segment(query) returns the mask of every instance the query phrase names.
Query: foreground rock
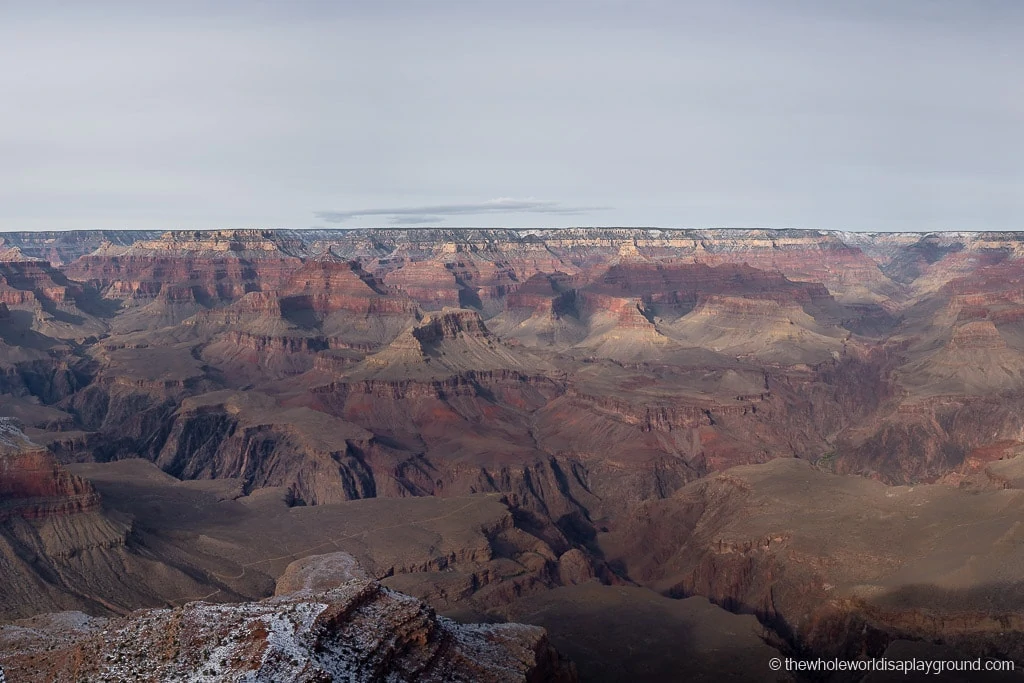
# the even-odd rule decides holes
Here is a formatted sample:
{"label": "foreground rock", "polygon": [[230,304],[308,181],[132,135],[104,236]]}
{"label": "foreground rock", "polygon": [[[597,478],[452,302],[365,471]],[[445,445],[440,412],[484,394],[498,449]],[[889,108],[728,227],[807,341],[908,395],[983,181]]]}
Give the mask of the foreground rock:
{"label": "foreground rock", "polygon": [[66,614],[0,628],[0,664],[12,681],[164,681],[182,679],[197,681],[245,681],[273,683],[327,681],[452,681],[495,682],[536,681],[569,682],[577,680],[572,665],[559,658],[541,628],[516,624],[460,625],[437,615],[417,599],[386,589],[374,581],[353,580],[327,592],[292,594],[251,603],[217,605],[199,602],[176,609],[139,611],[123,619],[107,620]]}

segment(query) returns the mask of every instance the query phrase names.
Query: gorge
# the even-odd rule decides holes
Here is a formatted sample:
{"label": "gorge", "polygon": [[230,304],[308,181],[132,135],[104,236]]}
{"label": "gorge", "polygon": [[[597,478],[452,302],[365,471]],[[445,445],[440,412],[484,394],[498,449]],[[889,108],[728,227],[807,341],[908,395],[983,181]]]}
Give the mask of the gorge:
{"label": "gorge", "polygon": [[[418,650],[387,657],[376,640],[366,646],[399,681],[464,669],[468,680],[710,680],[766,680],[770,657],[874,657],[908,646],[935,648],[944,655],[1024,660],[1024,338],[1024,233],[859,233],[789,230],[577,229],[540,230],[432,229],[30,232],[0,234],[0,573],[8,584],[0,604],[0,666],[26,680],[97,673],[135,637],[158,643],[165,626],[217,617],[245,643],[223,650],[229,663],[246,648],[277,658],[261,625],[283,604],[305,630],[295,658],[260,671],[292,680],[350,662],[316,623],[343,630],[383,609]],[[318,594],[296,576],[305,561],[332,578]],[[169,675],[174,657],[161,655],[145,675]],[[242,671],[206,657],[196,667]],[[190,627],[195,640],[223,637]]]}

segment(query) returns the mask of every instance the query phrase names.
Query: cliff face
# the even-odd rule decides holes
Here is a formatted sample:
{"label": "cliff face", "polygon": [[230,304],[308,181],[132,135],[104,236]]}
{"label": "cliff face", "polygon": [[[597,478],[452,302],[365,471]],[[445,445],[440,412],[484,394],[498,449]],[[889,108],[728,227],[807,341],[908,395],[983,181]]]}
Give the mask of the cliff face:
{"label": "cliff face", "polygon": [[68,278],[46,261],[28,258],[18,249],[3,251],[0,244],[0,303],[4,308],[6,337],[15,336],[23,340],[29,337],[34,346],[47,345],[47,339],[60,340],[86,338],[103,330],[104,324],[93,316],[98,313],[95,293]]}
{"label": "cliff face", "polygon": [[399,292],[389,290],[383,282],[363,269],[358,262],[346,262],[330,259],[320,259],[308,262],[292,273],[282,292],[284,298],[283,305],[285,309],[308,309],[321,318],[341,311],[354,315],[370,316],[405,315],[414,312],[416,306]]}
{"label": "cliff face", "polygon": [[[0,619],[27,616],[38,612],[68,609],[86,609],[118,612],[128,606],[153,601],[146,584],[155,577],[145,575],[157,563],[138,557],[128,547],[131,524],[120,516],[111,516],[102,510],[100,496],[92,484],[58,464],[51,452],[29,441],[19,423],[9,418],[0,418],[0,567],[7,583],[0,597]],[[161,566],[162,579],[174,582],[182,578],[178,571]]]}
{"label": "cliff face", "polygon": [[288,487],[295,501],[307,504],[318,504],[377,496],[374,473],[365,459],[373,434],[355,425],[303,407],[275,412],[273,399],[255,393],[225,392],[207,396],[198,401],[188,400],[169,420],[169,433],[154,461],[171,475],[186,479],[238,478],[245,482],[245,492],[272,485]]}
{"label": "cliff face", "polygon": [[0,418],[0,522],[15,516],[25,519],[44,519],[55,516],[71,515],[99,510],[100,501],[98,495],[89,482],[71,474],[61,467],[50,452],[32,443],[24,436],[18,423],[8,418]]}

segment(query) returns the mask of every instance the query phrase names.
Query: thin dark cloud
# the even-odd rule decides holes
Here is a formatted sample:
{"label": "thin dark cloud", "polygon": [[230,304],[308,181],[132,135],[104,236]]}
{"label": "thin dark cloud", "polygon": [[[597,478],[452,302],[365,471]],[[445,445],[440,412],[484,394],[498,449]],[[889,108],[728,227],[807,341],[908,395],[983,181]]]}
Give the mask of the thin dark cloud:
{"label": "thin dark cloud", "polygon": [[448,204],[424,206],[374,208],[348,211],[320,211],[315,213],[318,218],[328,223],[341,223],[352,219],[381,216],[388,216],[392,222],[399,224],[419,224],[442,221],[449,216],[473,216],[497,214],[518,214],[527,213],[557,215],[579,215],[591,212],[608,210],[612,207],[590,206],[567,206],[555,201],[524,199],[499,198],[477,203]]}
{"label": "thin dark cloud", "polygon": [[398,225],[421,225],[444,222],[444,218],[440,216],[424,215],[395,215],[390,217],[391,222]]}

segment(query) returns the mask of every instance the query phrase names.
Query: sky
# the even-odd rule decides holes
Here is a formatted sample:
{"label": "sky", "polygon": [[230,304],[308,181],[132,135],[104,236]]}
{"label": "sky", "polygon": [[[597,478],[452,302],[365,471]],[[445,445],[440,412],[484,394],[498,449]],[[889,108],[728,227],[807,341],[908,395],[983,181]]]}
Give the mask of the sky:
{"label": "sky", "polygon": [[1024,4],[1015,0],[669,0],[483,0],[284,2],[0,2],[0,231],[58,229],[326,228],[408,226],[551,227],[571,226],[762,227],[856,230],[1024,230]]}

